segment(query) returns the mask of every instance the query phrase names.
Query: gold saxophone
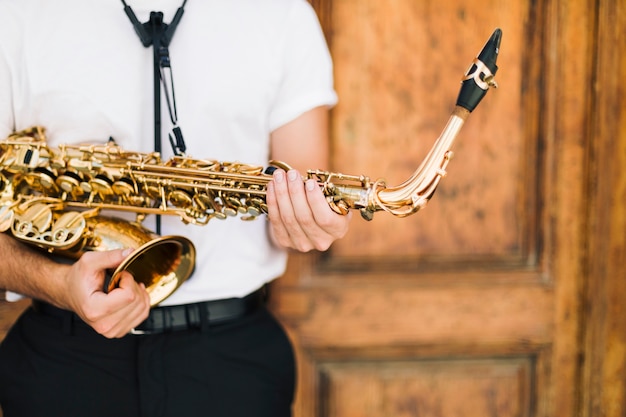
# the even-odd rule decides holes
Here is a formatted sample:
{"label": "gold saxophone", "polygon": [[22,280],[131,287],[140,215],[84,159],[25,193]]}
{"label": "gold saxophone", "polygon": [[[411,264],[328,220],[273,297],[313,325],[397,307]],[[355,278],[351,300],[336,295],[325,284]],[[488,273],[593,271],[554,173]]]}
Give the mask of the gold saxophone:
{"label": "gold saxophone", "polygon": [[[145,284],[153,307],[176,290],[192,274],[195,263],[195,249],[192,242],[181,236],[158,236],[141,225],[143,219],[149,214],[178,216],[183,223],[203,225],[216,218],[239,217],[244,220],[250,220],[268,212],[265,197],[272,170],[278,168],[289,169],[288,164],[272,160],[268,168],[243,164],[178,156],[162,162],[159,153],[142,153],[125,151],[112,141],[102,145],[63,145],[53,149],[47,145],[44,127],[34,127],[13,134],[0,142],[0,232],[7,232],[20,241],[66,257],[77,258],[87,251],[102,251],[129,247],[136,250],[107,277],[104,290],[108,292],[118,285],[119,271],[129,271],[136,280]],[[438,185],[452,156],[451,147],[464,122],[491,86],[497,86],[493,78],[497,69],[496,62],[502,32],[498,28],[465,74],[457,103],[443,131],[424,161],[409,179],[396,187],[387,187],[383,179],[372,181],[366,176],[356,176],[309,169],[305,178],[316,180],[333,210],[341,215],[356,208],[366,220],[371,220],[375,212],[383,210],[399,217],[408,216],[425,207]],[[103,215],[106,210],[135,213],[136,221],[129,221]]]}

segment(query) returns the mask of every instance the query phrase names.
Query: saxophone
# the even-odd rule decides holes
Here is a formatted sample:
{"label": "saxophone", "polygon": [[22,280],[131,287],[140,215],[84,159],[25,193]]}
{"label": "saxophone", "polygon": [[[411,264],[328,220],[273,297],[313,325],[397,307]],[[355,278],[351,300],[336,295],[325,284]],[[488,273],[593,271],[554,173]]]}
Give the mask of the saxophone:
{"label": "saxophone", "polygon": [[[275,168],[290,169],[286,163],[272,160],[267,167],[178,156],[162,162],[159,153],[143,153],[126,151],[110,140],[105,144],[62,145],[55,149],[47,145],[44,128],[37,126],[12,134],[0,143],[0,232],[7,232],[20,241],[62,256],[76,259],[87,251],[102,251],[129,247],[136,250],[105,278],[104,292],[111,291],[118,283],[121,271],[129,271],[137,281],[145,284],[153,307],[173,293],[192,273],[195,263],[195,249],[193,243],[183,236],[158,236],[141,225],[147,215],[174,215],[187,224],[204,225],[213,219],[232,217],[251,220],[267,213],[266,188]],[[383,179],[372,181],[367,177],[316,170],[307,170],[306,179],[315,179],[325,196],[330,207],[339,214],[345,214],[350,210],[358,210],[364,219],[371,220],[376,211],[385,211],[399,217],[411,215],[426,206],[444,176],[452,154],[451,147],[463,124],[491,86],[497,87],[494,78],[501,37],[501,29],[496,29],[480,53],[473,61],[463,78],[456,105],[444,129],[427,156],[411,177],[399,186],[387,187]],[[109,211],[134,213],[135,221],[105,215]]]}

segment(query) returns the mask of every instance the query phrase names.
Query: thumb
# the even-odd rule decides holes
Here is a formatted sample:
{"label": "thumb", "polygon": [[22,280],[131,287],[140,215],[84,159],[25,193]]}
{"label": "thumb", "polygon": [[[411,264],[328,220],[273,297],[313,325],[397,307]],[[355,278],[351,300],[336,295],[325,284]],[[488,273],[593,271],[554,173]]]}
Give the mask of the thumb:
{"label": "thumb", "polygon": [[84,260],[90,263],[92,268],[98,270],[103,270],[116,268],[120,263],[132,253],[133,249],[129,248],[98,252],[86,252],[83,256]]}
{"label": "thumb", "polygon": [[132,275],[125,270],[113,275],[115,269],[132,253],[133,249],[119,249],[101,252],[86,252],[81,259],[81,261],[86,262],[92,270],[101,271],[105,274],[99,276],[105,281],[100,283],[105,285],[102,287],[105,293],[107,293],[119,285],[120,279],[125,275],[129,275],[132,280]]}
{"label": "thumb", "polygon": [[123,288],[129,288],[133,285],[139,285],[145,288],[144,283],[136,282],[132,274],[125,270],[121,270],[114,278],[117,283],[116,287]]}

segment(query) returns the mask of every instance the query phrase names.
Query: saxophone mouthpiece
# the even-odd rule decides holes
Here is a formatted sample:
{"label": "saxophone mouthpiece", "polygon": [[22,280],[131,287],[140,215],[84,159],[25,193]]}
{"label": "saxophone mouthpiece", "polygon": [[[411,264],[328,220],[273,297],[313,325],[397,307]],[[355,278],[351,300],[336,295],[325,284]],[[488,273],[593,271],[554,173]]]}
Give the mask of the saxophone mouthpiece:
{"label": "saxophone mouthpiece", "polygon": [[497,28],[493,33],[481,51],[471,64],[462,81],[462,86],[456,104],[472,112],[485,95],[489,87],[497,87],[494,77],[498,69],[496,62],[498,56],[502,35],[501,29]]}

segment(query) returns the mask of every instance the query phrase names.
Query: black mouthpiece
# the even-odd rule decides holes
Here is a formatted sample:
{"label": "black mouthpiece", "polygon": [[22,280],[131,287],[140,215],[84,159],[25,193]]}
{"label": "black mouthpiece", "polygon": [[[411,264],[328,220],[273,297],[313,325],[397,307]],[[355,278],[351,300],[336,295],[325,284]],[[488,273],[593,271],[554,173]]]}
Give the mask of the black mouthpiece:
{"label": "black mouthpiece", "polygon": [[498,69],[496,63],[499,51],[502,35],[502,31],[498,28],[493,33],[466,73],[462,82],[462,86],[456,104],[466,109],[471,112],[480,102],[485,95],[490,86],[498,87],[493,79]]}
{"label": "black mouthpiece", "polygon": [[478,60],[484,63],[489,69],[494,76],[498,68],[496,64],[500,46],[502,35],[502,31],[498,27],[493,33],[482,50],[481,51],[478,56]]}

